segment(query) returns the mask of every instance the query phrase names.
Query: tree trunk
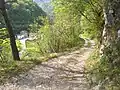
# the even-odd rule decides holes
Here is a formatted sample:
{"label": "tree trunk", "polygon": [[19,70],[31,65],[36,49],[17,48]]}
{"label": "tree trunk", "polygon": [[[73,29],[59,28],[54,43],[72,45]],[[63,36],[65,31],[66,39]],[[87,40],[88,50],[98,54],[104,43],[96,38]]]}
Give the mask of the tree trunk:
{"label": "tree trunk", "polygon": [[111,44],[111,43],[116,41],[117,39],[117,32],[120,28],[120,1],[118,0],[103,0],[104,4],[103,10],[105,21],[104,30],[103,28],[102,42],[101,51],[100,49],[102,56],[104,53],[104,48]]}
{"label": "tree trunk", "polygon": [[14,34],[12,28],[12,27],[8,18],[7,13],[5,7],[5,5],[3,9],[0,10],[2,10],[2,14],[4,17],[5,22],[7,27],[10,39],[10,43],[12,51],[13,59],[16,60],[20,60],[19,54],[16,43]]}

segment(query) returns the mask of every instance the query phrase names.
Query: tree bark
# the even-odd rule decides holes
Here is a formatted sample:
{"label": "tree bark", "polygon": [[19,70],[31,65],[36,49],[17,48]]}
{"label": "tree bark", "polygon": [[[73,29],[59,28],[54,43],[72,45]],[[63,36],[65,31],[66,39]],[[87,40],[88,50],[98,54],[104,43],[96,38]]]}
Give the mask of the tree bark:
{"label": "tree bark", "polygon": [[5,6],[4,4],[4,8],[0,9],[2,10],[2,14],[4,18],[8,31],[10,39],[10,43],[12,51],[13,59],[16,60],[20,60],[19,54],[16,43],[14,34],[12,28],[12,27],[8,18],[7,12],[6,11]]}
{"label": "tree bark", "polygon": [[120,28],[120,1],[118,0],[103,0],[104,5],[103,10],[104,15],[105,23],[102,36],[102,43],[100,51],[103,56],[104,53],[104,48],[111,44],[113,42],[117,40],[117,32]]}

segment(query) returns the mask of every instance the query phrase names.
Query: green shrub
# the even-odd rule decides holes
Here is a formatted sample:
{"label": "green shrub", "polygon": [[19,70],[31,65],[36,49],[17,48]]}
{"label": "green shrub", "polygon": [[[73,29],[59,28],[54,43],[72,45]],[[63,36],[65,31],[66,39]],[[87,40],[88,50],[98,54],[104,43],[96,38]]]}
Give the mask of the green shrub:
{"label": "green shrub", "polygon": [[104,53],[102,57],[100,57],[98,50],[96,54],[95,51],[93,54],[88,60],[86,65],[87,69],[90,73],[88,76],[91,81],[91,83],[94,85],[92,86],[100,84],[102,85],[100,86],[105,88],[105,90],[119,90],[120,88],[120,56],[119,58],[120,54],[120,50],[119,47],[118,42],[113,42],[113,43],[105,47],[107,48],[104,49]]}

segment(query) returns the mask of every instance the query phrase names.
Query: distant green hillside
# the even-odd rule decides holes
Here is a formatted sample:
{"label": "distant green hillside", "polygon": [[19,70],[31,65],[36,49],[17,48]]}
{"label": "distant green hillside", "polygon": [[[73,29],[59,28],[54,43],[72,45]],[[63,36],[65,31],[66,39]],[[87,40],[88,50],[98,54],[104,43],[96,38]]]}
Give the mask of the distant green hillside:
{"label": "distant green hillside", "polygon": [[[46,14],[36,3],[31,0],[18,0],[18,2],[16,3],[11,3],[6,5],[8,12],[9,18],[12,24],[14,32],[17,33],[18,33],[22,30],[28,30],[29,25],[34,23],[35,22],[39,23],[40,24],[41,24],[41,20],[39,19],[38,21],[38,17],[41,16],[46,16]],[[0,28],[6,27],[5,26],[3,20],[4,19],[0,19]]]}

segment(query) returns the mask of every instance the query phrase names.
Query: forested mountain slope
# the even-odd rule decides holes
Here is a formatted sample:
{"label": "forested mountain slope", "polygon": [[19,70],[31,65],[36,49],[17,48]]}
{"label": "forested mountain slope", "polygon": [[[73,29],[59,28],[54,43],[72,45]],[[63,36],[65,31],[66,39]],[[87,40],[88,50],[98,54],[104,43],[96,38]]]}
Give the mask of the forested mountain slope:
{"label": "forested mountain slope", "polygon": [[[18,0],[18,2],[10,3],[6,4],[7,9],[9,18],[13,27],[14,33],[18,33],[23,30],[28,30],[30,24],[33,24],[35,22],[40,23],[38,24],[42,25],[42,23],[40,19],[38,18],[41,16],[46,16],[46,13],[39,7],[37,3],[36,3],[31,0]],[[6,27],[2,24],[0,24],[1,29],[3,26],[4,28]],[[2,19],[1,22],[3,23]]]}

